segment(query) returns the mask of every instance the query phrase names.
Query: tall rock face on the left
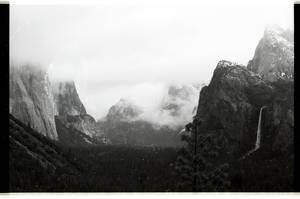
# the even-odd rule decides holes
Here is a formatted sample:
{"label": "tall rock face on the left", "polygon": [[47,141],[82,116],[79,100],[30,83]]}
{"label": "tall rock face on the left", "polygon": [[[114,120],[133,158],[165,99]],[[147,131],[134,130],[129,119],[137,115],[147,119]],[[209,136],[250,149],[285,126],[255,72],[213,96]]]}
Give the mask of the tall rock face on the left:
{"label": "tall rock face on the left", "polygon": [[46,70],[36,67],[27,65],[25,66],[10,66],[10,95],[9,99],[10,107],[10,113],[25,124],[30,125],[34,129],[44,135],[52,139],[58,139],[54,117],[57,113],[56,105],[54,99],[52,92],[51,85]]}

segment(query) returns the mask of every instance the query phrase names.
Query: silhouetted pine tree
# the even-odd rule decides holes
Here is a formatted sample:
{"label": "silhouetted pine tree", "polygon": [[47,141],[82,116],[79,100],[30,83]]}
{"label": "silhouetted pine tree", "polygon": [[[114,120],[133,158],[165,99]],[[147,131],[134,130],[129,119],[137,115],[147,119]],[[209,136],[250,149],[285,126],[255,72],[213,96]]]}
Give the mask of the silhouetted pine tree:
{"label": "silhouetted pine tree", "polygon": [[200,118],[195,117],[192,123],[190,123],[185,127],[187,131],[191,132],[190,135],[183,135],[182,140],[186,142],[186,145],[180,150],[177,158],[173,166],[177,178],[176,187],[176,191],[228,191],[230,184],[227,171],[228,169],[228,164],[219,164],[218,162],[219,152],[221,147],[220,144],[220,139],[214,138],[210,135],[206,135],[202,133],[200,133],[197,129],[201,123]]}

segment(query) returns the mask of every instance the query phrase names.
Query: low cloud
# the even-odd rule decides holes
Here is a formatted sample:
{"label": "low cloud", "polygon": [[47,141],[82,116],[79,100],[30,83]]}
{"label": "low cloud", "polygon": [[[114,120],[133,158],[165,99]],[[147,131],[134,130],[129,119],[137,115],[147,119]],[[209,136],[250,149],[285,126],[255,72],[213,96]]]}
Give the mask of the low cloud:
{"label": "low cloud", "polygon": [[260,4],[260,2],[243,5],[239,3],[213,4],[186,4],[182,2],[173,4],[151,4],[147,5],[135,4],[72,5],[11,5],[10,30],[10,60],[12,65],[32,64],[48,69],[51,79],[62,80],[74,80],[76,84],[80,97],[89,112],[98,119],[104,117],[109,107],[115,103],[122,97],[130,97],[147,107],[151,107],[158,101],[165,86],[173,82],[180,83],[203,82],[208,83],[218,61],[224,59],[245,64],[252,58],[257,44],[263,33],[265,25],[276,23],[284,27],[293,27],[293,4],[286,0],[281,3]]}
{"label": "low cloud", "polygon": [[[168,86],[168,90],[166,90],[162,99],[159,105],[156,109],[151,110],[142,114],[140,118],[151,122],[158,125],[167,125],[171,127],[176,128],[184,125],[191,121],[198,103],[199,98],[200,90],[203,85],[197,84],[198,85],[193,84],[183,85],[177,84],[173,84]],[[172,94],[172,87],[174,92]]]}

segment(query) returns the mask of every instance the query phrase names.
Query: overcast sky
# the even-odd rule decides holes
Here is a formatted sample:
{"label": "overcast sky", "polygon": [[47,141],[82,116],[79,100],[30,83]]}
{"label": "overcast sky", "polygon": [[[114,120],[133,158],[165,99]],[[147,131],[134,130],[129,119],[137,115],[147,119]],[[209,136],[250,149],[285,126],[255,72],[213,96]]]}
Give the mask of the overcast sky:
{"label": "overcast sky", "polygon": [[220,1],[207,2],[202,4],[186,1],[168,1],[168,3],[155,3],[131,1],[111,3],[99,3],[95,5],[11,5],[10,37],[11,63],[20,64],[29,63],[48,68],[51,77],[58,79],[73,79],[76,83],[79,94],[88,112],[98,119],[106,114],[109,107],[118,101],[121,97],[130,98],[145,104],[156,101],[164,90],[166,83],[181,83],[202,82],[209,83],[214,69],[218,61],[224,59],[240,63],[245,65],[253,57],[256,46],[263,35],[264,27],[269,24],[277,24],[285,28],[293,28],[293,1],[286,0],[280,1],[256,1],[232,1],[220,4]]}

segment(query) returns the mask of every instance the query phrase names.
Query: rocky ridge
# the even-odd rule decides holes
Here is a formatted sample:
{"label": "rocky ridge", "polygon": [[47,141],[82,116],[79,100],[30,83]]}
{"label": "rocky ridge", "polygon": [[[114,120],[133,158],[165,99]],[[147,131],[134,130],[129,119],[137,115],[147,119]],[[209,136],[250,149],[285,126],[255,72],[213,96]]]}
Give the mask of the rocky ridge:
{"label": "rocky ridge", "polygon": [[[103,135],[97,127],[95,119],[87,113],[83,104],[80,99],[73,81],[59,82],[49,80],[47,72],[44,68],[27,65],[23,66],[10,66],[10,113],[22,122],[26,124],[47,137],[51,139],[58,140],[60,139],[56,123],[60,119],[60,126],[65,125],[66,129],[75,129],[90,137],[96,137],[101,140]],[[69,139],[73,139],[71,135]]]}
{"label": "rocky ridge", "polygon": [[261,75],[265,80],[270,81],[276,81],[279,79],[293,79],[294,75],[294,38],[292,30],[285,30],[277,26],[269,26],[265,29],[263,38],[259,42],[254,55],[253,59],[249,61],[247,68],[252,71]]}
{"label": "rocky ridge", "polygon": [[[223,136],[225,144],[224,153],[231,154],[230,157],[238,157],[253,148],[256,138],[256,128],[258,120],[259,111],[264,105],[266,107],[262,115],[262,133],[261,150],[282,151],[292,151],[293,145],[294,119],[294,102],[293,98],[294,94],[293,67],[294,67],[292,46],[289,39],[280,40],[278,36],[283,34],[282,29],[278,30],[266,29],[263,39],[259,43],[253,59],[249,63],[247,67],[233,62],[223,60],[218,63],[212,77],[210,84],[202,88],[198,104],[198,108],[196,118],[203,122],[198,126],[199,132],[213,135],[214,136]],[[277,75],[284,70],[286,75]]]}

